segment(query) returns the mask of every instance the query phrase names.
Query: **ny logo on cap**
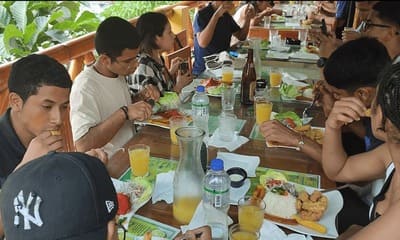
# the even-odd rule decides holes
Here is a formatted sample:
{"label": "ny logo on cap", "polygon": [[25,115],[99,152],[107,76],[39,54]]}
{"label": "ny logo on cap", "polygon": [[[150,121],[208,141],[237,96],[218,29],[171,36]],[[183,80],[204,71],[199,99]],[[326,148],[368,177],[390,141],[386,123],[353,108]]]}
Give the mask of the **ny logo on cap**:
{"label": "ny logo on cap", "polygon": [[108,213],[109,213],[114,209],[115,205],[113,201],[107,200],[105,202],[107,209]]}
{"label": "ny logo on cap", "polygon": [[[24,219],[24,230],[28,230],[32,229],[30,224],[31,222],[36,225],[40,227],[43,225],[43,221],[41,219],[39,212],[39,207],[42,201],[41,197],[37,195],[34,193],[30,192],[27,200],[25,201],[23,193],[22,189],[14,199],[14,207],[16,214],[14,218],[14,225],[18,227],[19,225],[20,227],[20,218],[21,214]],[[30,214],[30,210],[32,206],[33,203],[33,216]]]}

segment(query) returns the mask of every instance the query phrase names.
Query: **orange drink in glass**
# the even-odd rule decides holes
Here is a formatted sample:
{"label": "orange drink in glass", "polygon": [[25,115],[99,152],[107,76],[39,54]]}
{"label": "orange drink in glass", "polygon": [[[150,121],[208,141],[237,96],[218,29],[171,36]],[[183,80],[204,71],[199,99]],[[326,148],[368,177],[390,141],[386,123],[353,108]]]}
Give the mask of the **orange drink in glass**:
{"label": "orange drink in glass", "polygon": [[231,85],[233,82],[234,69],[232,65],[233,64],[228,63],[224,63],[221,70],[222,70],[222,75],[221,82],[228,85]]}
{"label": "orange drink in glass", "polygon": [[263,199],[255,198],[251,196],[245,196],[238,201],[238,207],[239,215],[238,213],[239,223],[242,228],[247,230],[252,231],[258,232],[263,224],[265,207],[265,203]]}
{"label": "orange drink in glass", "polygon": [[232,240],[258,240],[259,238],[259,232],[257,231],[250,230],[246,228],[245,228],[240,224],[233,224],[229,229],[229,239]]}
{"label": "orange drink in glass", "polygon": [[175,132],[176,130],[177,129],[181,127],[187,126],[188,124],[187,120],[185,116],[173,116],[169,119],[170,129],[170,138],[172,143],[176,145],[178,145],[178,142],[177,137]]}
{"label": "orange drink in glass", "polygon": [[137,176],[145,176],[148,174],[149,168],[150,151],[150,147],[148,145],[142,144],[136,144],[129,147],[128,150],[130,162],[131,172],[132,170],[132,176],[136,177]]}
{"label": "orange drink in glass", "polygon": [[270,82],[270,87],[279,87],[282,81],[282,73],[277,69],[271,69],[269,76]]}
{"label": "orange drink in glass", "polygon": [[267,98],[262,96],[259,96],[255,98],[255,107],[256,123],[259,127],[264,121],[266,121],[270,120],[270,118],[272,110],[273,105]]}

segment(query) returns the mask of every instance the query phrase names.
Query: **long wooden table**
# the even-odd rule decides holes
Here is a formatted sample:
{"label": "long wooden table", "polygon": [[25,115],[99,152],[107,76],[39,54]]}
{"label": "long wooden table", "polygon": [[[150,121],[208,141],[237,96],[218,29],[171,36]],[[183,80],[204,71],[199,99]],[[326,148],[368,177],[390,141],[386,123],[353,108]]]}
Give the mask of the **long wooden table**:
{"label": "long wooden table", "polygon": [[[335,183],[329,180],[324,174],[320,164],[310,158],[301,152],[295,150],[282,148],[268,148],[264,141],[250,139],[247,143],[243,145],[234,152],[239,154],[250,155],[256,155],[260,157],[260,166],[264,167],[316,174],[321,175],[321,186],[325,188],[335,187]],[[179,160],[179,147],[170,143],[169,129],[151,126],[144,126],[125,146],[127,146],[138,143],[143,143],[149,145],[151,149],[151,156],[169,159]],[[180,224],[172,217],[172,204],[166,204],[164,201],[153,204],[150,201],[136,213],[179,228]],[[239,135],[249,137],[251,131],[255,121],[253,106],[245,106],[240,104],[239,99],[239,95],[236,96],[235,112],[238,118],[247,120]],[[129,167],[129,160],[127,152],[120,151],[111,158],[108,165],[108,169],[112,177],[119,178]],[[292,110],[300,114],[307,105],[303,103],[274,102],[273,110],[277,112]],[[220,115],[220,98],[210,97],[210,115]],[[322,112],[317,110],[312,113],[314,117],[312,125],[319,126],[323,126],[324,121]],[[228,151],[223,148],[208,147],[208,160],[214,158],[218,151]],[[236,223],[237,221],[237,206],[231,206],[229,214]],[[291,231],[285,229],[286,233]]]}

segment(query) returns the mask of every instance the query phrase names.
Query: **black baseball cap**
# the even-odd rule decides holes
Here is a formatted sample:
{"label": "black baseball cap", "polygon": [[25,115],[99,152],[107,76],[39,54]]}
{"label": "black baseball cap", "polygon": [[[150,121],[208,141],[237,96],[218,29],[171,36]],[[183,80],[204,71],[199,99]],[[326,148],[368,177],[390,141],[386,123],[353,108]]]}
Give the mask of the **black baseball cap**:
{"label": "black baseball cap", "polygon": [[105,240],[107,235],[107,225],[109,221],[115,218],[118,207],[115,189],[104,165],[100,160],[87,154],[75,152],[67,153],[60,153],[52,152],[26,164],[8,176],[0,194],[0,209],[5,232],[5,236],[8,240],[21,239],[63,239],[74,240],[87,239]]}

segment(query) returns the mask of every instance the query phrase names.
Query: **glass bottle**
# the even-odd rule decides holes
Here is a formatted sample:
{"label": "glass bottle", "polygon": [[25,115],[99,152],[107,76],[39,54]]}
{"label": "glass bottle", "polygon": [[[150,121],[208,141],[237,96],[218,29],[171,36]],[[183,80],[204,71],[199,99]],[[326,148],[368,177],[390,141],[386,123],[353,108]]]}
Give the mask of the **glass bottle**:
{"label": "glass bottle", "polygon": [[253,49],[249,48],[248,50],[248,54],[247,61],[244,67],[242,75],[241,86],[241,96],[240,94],[242,104],[249,105],[253,104],[254,98],[254,93],[256,85],[256,73],[254,64],[253,59]]}
{"label": "glass bottle", "polygon": [[205,135],[205,131],[196,127],[184,127],[176,129],[176,134],[178,138],[180,153],[180,159],[174,176],[173,185],[174,192],[173,207],[173,217],[182,224],[187,224],[190,222],[197,207],[202,198],[202,183],[204,176],[204,172],[201,165],[201,159],[200,152],[202,144],[202,141]]}

